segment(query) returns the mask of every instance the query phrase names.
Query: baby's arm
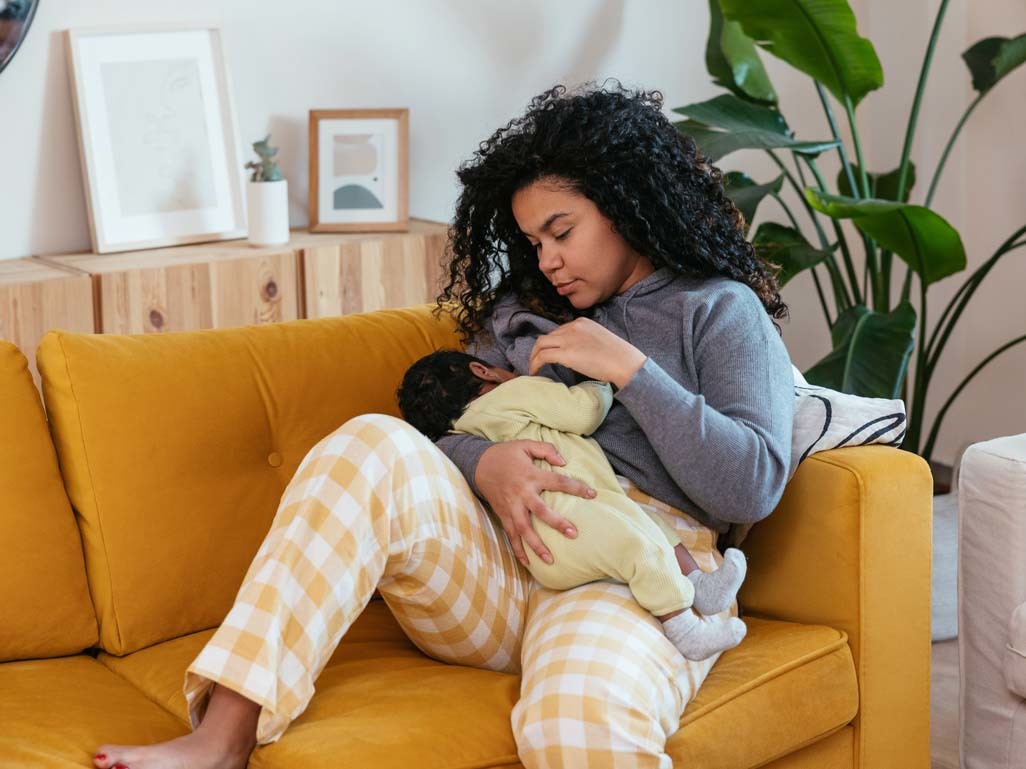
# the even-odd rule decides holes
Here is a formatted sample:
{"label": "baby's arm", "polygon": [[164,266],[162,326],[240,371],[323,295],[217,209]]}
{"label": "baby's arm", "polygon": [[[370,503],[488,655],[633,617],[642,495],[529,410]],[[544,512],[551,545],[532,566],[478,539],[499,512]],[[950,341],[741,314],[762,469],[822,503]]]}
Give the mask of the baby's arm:
{"label": "baby's arm", "polygon": [[502,405],[507,412],[560,431],[587,436],[595,432],[604,420],[613,402],[612,388],[607,382],[587,381],[571,386],[539,376],[522,376],[502,384],[500,389],[505,395]]}

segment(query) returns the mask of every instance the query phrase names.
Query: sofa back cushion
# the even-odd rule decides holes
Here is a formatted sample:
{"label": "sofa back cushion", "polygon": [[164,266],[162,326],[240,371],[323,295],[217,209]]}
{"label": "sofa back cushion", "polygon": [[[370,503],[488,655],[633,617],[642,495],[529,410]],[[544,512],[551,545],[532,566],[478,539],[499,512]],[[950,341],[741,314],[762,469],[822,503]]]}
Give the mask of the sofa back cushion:
{"label": "sofa back cushion", "polygon": [[0,339],[0,542],[5,543],[0,565],[0,661],[61,656],[79,652],[97,642],[96,619],[87,589],[81,540],[61,478],[54,449],[39,396],[31,377],[25,357],[15,345]]}
{"label": "sofa back cushion", "polygon": [[157,642],[219,625],[230,606],[249,564],[268,529],[284,489],[309,448],[353,416],[368,412],[398,414],[394,393],[407,366],[436,347],[458,345],[452,320],[432,317],[429,304],[413,308],[222,330],[142,335],[86,335],[52,331],[43,339],[38,356],[44,394],[68,492],[80,518],[89,583],[100,624],[100,645],[110,653],[125,654]]}

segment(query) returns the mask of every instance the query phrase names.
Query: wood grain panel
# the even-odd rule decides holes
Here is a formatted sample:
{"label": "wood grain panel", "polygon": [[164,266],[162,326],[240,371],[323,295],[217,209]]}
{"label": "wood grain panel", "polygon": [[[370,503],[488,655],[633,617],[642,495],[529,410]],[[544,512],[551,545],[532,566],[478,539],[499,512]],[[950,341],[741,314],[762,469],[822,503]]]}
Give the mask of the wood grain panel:
{"label": "wood grain panel", "polygon": [[447,241],[447,227],[443,224],[412,221],[410,232],[399,234],[383,234],[377,237],[366,235],[359,239],[335,244],[309,245],[301,249],[305,291],[306,317],[317,318],[406,306],[434,301],[439,291],[443,272],[441,264]]}
{"label": "wood grain panel", "polygon": [[248,249],[244,244],[229,248],[218,244],[207,248],[194,246],[110,255],[81,254],[45,257],[46,262],[89,272],[96,286],[99,321],[97,333],[153,333],[231,327],[300,318],[296,250],[289,245],[273,248]]}
{"label": "wood grain panel", "polygon": [[92,284],[88,275],[54,267],[35,259],[0,260],[0,337],[16,344],[27,357],[34,381],[39,387],[39,377],[35,361],[35,353],[39,343],[48,330],[57,329],[89,333],[95,329],[93,290]]}

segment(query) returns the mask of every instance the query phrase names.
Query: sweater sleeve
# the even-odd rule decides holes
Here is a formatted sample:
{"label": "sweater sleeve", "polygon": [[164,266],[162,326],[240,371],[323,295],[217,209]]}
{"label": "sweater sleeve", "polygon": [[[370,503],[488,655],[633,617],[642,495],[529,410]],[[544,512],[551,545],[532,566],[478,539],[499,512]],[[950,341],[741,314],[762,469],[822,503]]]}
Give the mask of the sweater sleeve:
{"label": "sweater sleeve", "polygon": [[697,505],[712,516],[728,523],[752,523],[768,516],[781,497],[788,475],[793,417],[793,379],[790,360],[783,342],[755,294],[747,286],[739,285],[735,289],[724,292],[684,320],[690,327],[682,330],[685,345],[690,342],[701,392],[691,392],[672,378],[650,357],[615,397],[630,411],[676,484]]}

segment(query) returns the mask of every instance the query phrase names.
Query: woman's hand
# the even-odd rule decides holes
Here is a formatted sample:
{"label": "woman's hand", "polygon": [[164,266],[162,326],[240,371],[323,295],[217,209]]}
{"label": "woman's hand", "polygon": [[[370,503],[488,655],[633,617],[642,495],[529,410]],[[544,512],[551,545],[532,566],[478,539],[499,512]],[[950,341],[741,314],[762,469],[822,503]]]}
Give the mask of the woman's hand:
{"label": "woman's hand", "polygon": [[524,548],[524,542],[546,563],[553,563],[552,556],[530,523],[532,514],[567,537],[574,538],[577,534],[576,529],[569,521],[553,512],[539,495],[542,490],[566,492],[585,498],[594,498],[595,492],[583,482],[568,476],[537,468],[532,459],[539,458],[556,465],[564,465],[565,461],[550,443],[526,440],[497,442],[485,451],[480,458],[474,476],[475,484],[501,522],[518,560],[525,566],[529,564]]}
{"label": "woman's hand", "polygon": [[544,364],[557,363],[572,369],[590,379],[611,382],[619,389],[624,387],[645,362],[647,356],[627,341],[622,339],[591,319],[581,317],[562,325],[553,331],[538,338],[530,356],[529,373],[534,376]]}

